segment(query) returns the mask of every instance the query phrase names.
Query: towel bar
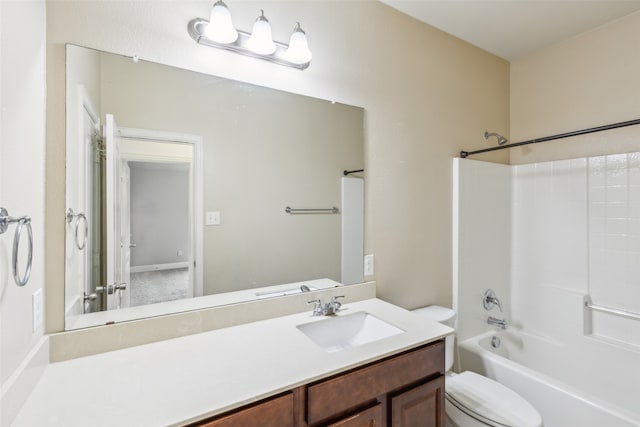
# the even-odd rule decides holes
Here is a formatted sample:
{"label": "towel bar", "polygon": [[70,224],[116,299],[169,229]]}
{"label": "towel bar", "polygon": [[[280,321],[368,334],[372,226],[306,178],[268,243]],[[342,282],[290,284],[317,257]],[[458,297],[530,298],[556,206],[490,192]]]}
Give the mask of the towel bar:
{"label": "towel bar", "polygon": [[585,301],[585,307],[597,311],[603,312],[637,320],[640,320],[640,314],[620,309],[610,307],[602,306]]}
{"label": "towel bar", "polygon": [[335,206],[331,208],[292,208],[288,206],[285,208],[285,212],[290,214],[297,213],[330,213],[335,214],[339,213],[339,209]]}
{"label": "towel bar", "polygon": [[[9,225],[13,223],[17,223],[16,231],[14,237],[12,255],[12,265],[14,280],[19,287],[22,287],[26,285],[30,277],[32,267],[33,249],[33,240],[31,222],[31,218],[28,216],[24,216],[17,218],[9,216],[8,211],[4,208],[0,207],[0,235],[7,231]],[[18,270],[18,257],[20,240],[22,231],[26,225],[28,236],[28,249],[27,266],[23,277],[20,277]]]}
{"label": "towel bar", "polygon": [[[74,218],[76,219],[75,224],[75,233],[74,231],[75,239],[75,245],[79,250],[83,250],[86,246],[88,234],[88,221],[84,213],[74,213],[73,209],[69,208],[66,214],[66,222],[70,225]],[[82,244],[78,239],[78,231],[81,218],[83,220],[84,226],[84,230]]]}

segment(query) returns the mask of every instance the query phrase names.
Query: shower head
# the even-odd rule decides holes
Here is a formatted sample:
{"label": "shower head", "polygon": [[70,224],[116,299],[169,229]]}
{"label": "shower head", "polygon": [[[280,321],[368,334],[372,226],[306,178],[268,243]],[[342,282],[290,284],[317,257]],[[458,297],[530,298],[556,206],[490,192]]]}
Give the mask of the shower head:
{"label": "shower head", "polygon": [[484,139],[487,140],[489,139],[487,138],[494,136],[496,137],[498,141],[498,145],[503,145],[508,142],[508,139],[499,134],[498,133],[485,131],[484,134]]}

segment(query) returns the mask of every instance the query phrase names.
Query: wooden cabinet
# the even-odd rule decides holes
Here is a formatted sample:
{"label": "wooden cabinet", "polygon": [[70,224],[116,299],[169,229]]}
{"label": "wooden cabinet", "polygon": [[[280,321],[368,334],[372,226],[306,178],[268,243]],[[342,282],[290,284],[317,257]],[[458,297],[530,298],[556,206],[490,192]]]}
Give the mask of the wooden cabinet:
{"label": "wooden cabinet", "polygon": [[217,417],[211,420],[197,423],[193,426],[206,427],[264,427],[268,426],[277,427],[295,427],[294,420],[294,414],[293,393],[287,393],[285,395],[263,401],[258,404],[244,408],[234,412]]}
{"label": "wooden cabinet", "polygon": [[212,427],[403,427],[445,427],[444,400],[444,340],[436,342],[299,387],[291,392],[194,425]]}
{"label": "wooden cabinet", "polygon": [[444,377],[441,376],[426,383],[404,392],[395,396],[391,397],[391,427],[436,427],[445,425],[444,390]]}
{"label": "wooden cabinet", "polygon": [[387,396],[411,385],[440,377],[443,373],[444,367],[444,352],[442,344],[436,343],[373,363],[319,382],[307,385],[307,422],[309,426],[323,425],[328,419],[356,410],[363,405],[379,402],[386,404]]}
{"label": "wooden cabinet", "polygon": [[379,403],[372,407],[361,411],[344,419],[335,422],[328,425],[328,427],[378,427],[383,425],[384,414],[383,413],[383,405]]}

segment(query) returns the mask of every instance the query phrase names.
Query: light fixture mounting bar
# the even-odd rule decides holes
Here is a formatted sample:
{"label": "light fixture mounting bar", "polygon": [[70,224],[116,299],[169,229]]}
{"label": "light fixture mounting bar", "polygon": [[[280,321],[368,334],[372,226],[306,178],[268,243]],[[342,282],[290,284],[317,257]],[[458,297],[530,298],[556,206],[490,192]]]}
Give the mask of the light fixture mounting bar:
{"label": "light fixture mounting bar", "polygon": [[272,54],[268,55],[262,55],[249,50],[247,46],[247,42],[251,34],[245,31],[237,30],[238,34],[238,39],[233,43],[225,44],[216,42],[208,38],[205,34],[205,30],[210,21],[199,18],[195,18],[188,23],[188,32],[191,38],[198,43],[205,46],[218,48],[231,51],[255,58],[261,59],[281,65],[303,70],[309,67],[310,63],[298,64],[286,60],[283,56],[290,45],[273,40],[277,50]]}

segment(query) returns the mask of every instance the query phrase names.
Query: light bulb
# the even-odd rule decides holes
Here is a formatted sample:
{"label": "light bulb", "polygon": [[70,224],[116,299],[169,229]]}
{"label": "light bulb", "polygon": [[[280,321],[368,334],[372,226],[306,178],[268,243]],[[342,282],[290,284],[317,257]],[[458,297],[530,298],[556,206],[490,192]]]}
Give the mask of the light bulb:
{"label": "light bulb", "polygon": [[300,28],[300,24],[297,23],[291,36],[289,46],[284,55],[288,61],[297,64],[305,64],[310,62],[312,58],[312,54],[308,47],[308,43],[306,33]]}
{"label": "light bulb", "polygon": [[233,26],[230,13],[225,3],[221,0],[219,0],[214,5],[211,11],[210,20],[204,32],[206,37],[218,43],[227,44],[235,42],[238,37],[238,33]]}
{"label": "light bulb", "polygon": [[253,27],[251,36],[247,42],[247,48],[257,54],[266,55],[272,54],[276,50],[276,46],[273,41],[271,27],[262,10],[261,10],[260,14],[256,20]]}

